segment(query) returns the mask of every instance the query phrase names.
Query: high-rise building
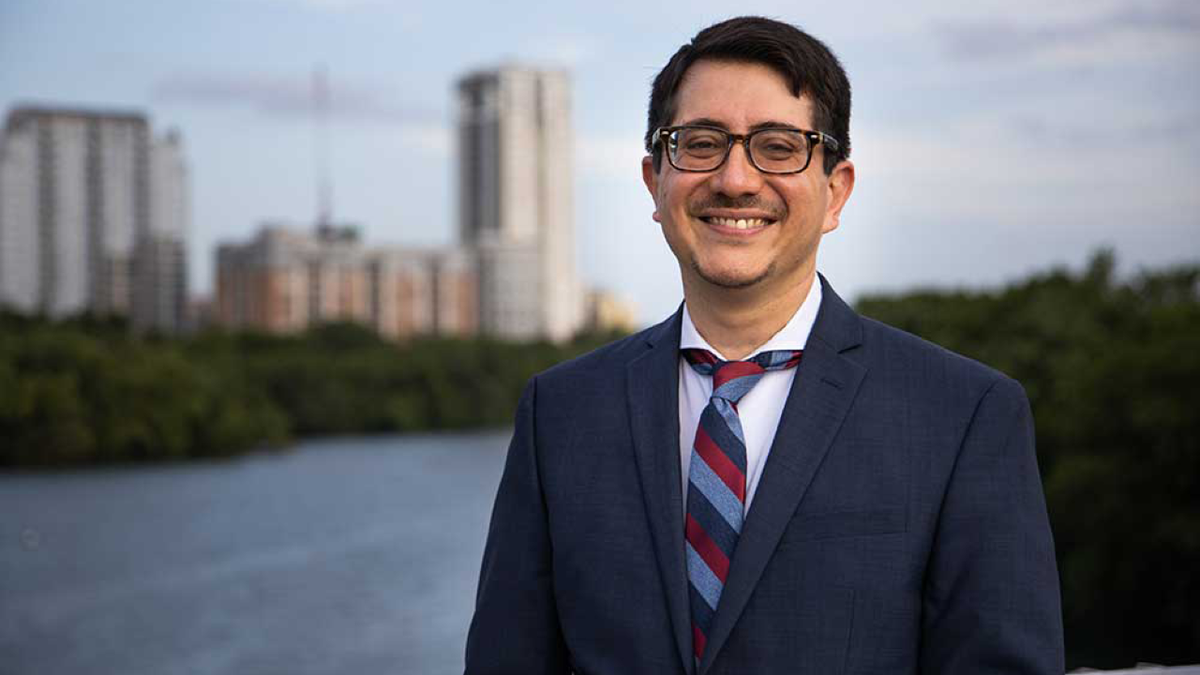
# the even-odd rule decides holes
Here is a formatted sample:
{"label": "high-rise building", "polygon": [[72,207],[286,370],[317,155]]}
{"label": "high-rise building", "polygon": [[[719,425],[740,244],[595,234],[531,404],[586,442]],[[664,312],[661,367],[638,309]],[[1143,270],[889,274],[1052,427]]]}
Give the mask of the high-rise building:
{"label": "high-rise building", "polygon": [[185,292],[184,244],[187,226],[187,179],[179,134],[153,139],[147,119],[140,113],[23,106],[10,112],[0,142],[0,304],[57,318],[84,312],[130,316],[135,326],[173,332],[182,327]]}
{"label": "high-rise building", "polygon": [[152,142],[150,156],[150,229],[137,237],[131,317],[136,328],[175,332],[185,324],[187,300],[187,267],[185,243],[190,226],[190,204],[188,187],[188,170],[183,154],[181,137],[177,131],[172,130]]}
{"label": "high-rise building", "polygon": [[477,262],[479,328],[484,333],[511,339],[547,338],[558,341],[571,337],[579,327],[581,316],[581,295],[575,273],[572,189],[572,146],[569,77],[562,71],[510,66],[469,74],[458,83],[460,178],[460,240]]}
{"label": "high-rise building", "polygon": [[36,166],[38,146],[36,133],[6,133],[0,137],[0,306],[27,313],[36,312],[42,305],[42,294],[38,216],[39,197],[37,175],[30,167]]}

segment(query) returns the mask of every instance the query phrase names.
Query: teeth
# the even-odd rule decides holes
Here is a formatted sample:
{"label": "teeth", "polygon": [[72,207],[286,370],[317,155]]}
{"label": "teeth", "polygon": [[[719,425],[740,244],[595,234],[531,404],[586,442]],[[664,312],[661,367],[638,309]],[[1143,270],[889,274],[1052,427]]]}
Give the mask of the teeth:
{"label": "teeth", "polygon": [[717,217],[707,219],[716,224],[741,230],[755,229],[765,227],[769,222],[764,219],[736,219]]}

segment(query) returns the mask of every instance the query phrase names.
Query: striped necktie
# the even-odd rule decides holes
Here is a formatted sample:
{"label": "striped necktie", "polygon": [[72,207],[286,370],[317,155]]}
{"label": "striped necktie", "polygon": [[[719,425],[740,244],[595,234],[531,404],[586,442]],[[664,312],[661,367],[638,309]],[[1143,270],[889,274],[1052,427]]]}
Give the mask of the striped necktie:
{"label": "striped necktie", "polygon": [[685,531],[694,656],[697,660],[701,658],[743,524],[746,490],[746,457],[745,440],[737,409],[738,402],[768,370],[780,370],[795,367],[801,358],[801,351],[780,350],[760,353],[745,361],[722,361],[704,349],[682,349],[683,356],[697,373],[713,376],[712,396],[702,412],[692,449],[688,479],[687,508]]}

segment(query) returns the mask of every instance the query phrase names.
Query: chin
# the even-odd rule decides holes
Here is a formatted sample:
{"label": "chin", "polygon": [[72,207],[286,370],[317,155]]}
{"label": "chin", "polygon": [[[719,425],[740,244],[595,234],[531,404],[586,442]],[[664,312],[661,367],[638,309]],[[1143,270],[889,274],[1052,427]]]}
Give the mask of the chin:
{"label": "chin", "polygon": [[765,280],[770,274],[770,268],[756,272],[744,270],[706,270],[693,260],[692,267],[697,276],[711,285],[727,289],[740,289],[754,286]]}

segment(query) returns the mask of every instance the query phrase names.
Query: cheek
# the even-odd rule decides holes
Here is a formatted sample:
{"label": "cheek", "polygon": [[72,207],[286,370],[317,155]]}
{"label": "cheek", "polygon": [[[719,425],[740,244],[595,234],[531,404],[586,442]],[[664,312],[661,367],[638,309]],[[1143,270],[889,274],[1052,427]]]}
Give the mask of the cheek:
{"label": "cheek", "polygon": [[825,211],[825,193],[816,186],[805,185],[805,189],[793,191],[786,196],[787,204],[791,213],[795,216],[800,218],[807,228],[819,228],[823,226]]}
{"label": "cheek", "polygon": [[670,212],[674,214],[685,214],[689,212],[689,202],[694,201],[701,192],[700,183],[696,175],[676,172],[670,172],[663,176],[658,185],[657,205],[660,212]]}
{"label": "cheek", "polygon": [[659,218],[660,228],[665,239],[673,250],[676,246],[676,243],[681,240],[683,233],[678,217],[674,213],[668,212],[659,212]]}
{"label": "cheek", "polygon": [[664,220],[661,226],[662,233],[665,241],[673,254],[676,258],[687,257],[689,248],[680,235],[678,228],[671,226],[668,221]]}

